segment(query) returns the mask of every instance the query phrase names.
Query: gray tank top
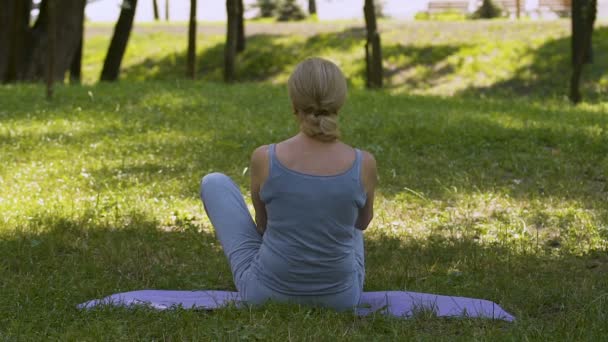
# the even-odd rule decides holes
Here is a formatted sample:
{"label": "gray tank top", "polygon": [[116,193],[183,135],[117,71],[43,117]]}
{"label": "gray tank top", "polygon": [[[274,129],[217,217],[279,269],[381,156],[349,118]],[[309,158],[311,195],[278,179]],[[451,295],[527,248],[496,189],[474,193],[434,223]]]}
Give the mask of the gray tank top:
{"label": "gray tank top", "polygon": [[259,280],[270,289],[288,295],[326,295],[345,291],[353,285],[355,272],[354,240],[355,224],[359,209],[365,205],[366,195],[360,179],[361,167],[361,151],[357,149],[355,161],[348,170],[340,174],[328,176],[318,176],[301,173],[285,167],[276,157],[274,144],[269,147],[270,168],[268,177],[260,190],[260,198],[265,203],[267,212],[267,226],[260,249],[252,265]]}

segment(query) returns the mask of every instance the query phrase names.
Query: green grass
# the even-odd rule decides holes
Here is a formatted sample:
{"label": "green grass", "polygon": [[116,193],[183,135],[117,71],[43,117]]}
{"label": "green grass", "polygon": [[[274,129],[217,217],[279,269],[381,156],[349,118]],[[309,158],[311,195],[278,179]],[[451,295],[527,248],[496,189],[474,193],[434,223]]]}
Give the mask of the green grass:
{"label": "green grass", "polygon": [[[489,29],[465,41],[457,34],[427,30],[455,23],[409,23],[412,32],[427,32],[416,39],[385,33],[405,65],[437,65],[470,51],[482,55],[496,44],[498,65],[525,64],[505,56],[531,56],[529,74],[493,83],[482,90],[453,91],[453,97],[437,96],[422,70],[407,77],[420,77],[419,84],[407,82],[384,91],[369,92],[358,88],[357,32],[251,38],[241,62],[240,76],[248,82],[228,86],[220,83],[221,37],[201,37],[200,82],[182,79],[183,46],[175,42],[176,33],[141,33],[134,35],[121,83],[58,87],[53,102],[45,102],[42,85],[0,86],[0,340],[287,340],[371,340],[402,339],[445,340],[602,340],[607,333],[608,305],[608,105],[604,93],[588,84],[586,90],[592,101],[575,108],[558,96],[560,85],[549,82],[564,75],[537,75],[533,72],[565,63],[560,57],[542,65],[532,57],[567,46],[562,23],[529,23],[546,30],[527,40],[508,43],[527,46],[520,51],[503,51],[505,42],[493,42],[483,36],[521,35],[502,23],[449,26],[454,31],[476,32],[489,25]],[[437,318],[423,314],[406,321],[377,316],[365,318],[324,310],[274,304],[250,310],[230,308],[209,312],[178,310],[159,312],[146,309],[106,309],[83,312],[76,309],[76,304],[116,292],[140,289],[234,289],[228,266],[198,198],[198,182],[203,175],[214,170],[227,173],[246,191],[248,156],[256,146],[285,138],[296,131],[284,86],[280,84],[298,57],[316,52],[341,60],[353,87],[341,118],[345,141],[375,153],[379,163],[380,181],[376,217],[366,235],[367,276],[365,290],[406,290],[483,298],[495,301],[518,318],[516,323]],[[92,80],[108,39],[98,35],[87,42],[85,76]],[[597,69],[607,62],[599,59],[587,72],[602,81],[607,76]],[[539,92],[515,96],[527,79]],[[463,68],[450,71],[472,84],[476,83]],[[265,64],[270,55],[276,63]]]}

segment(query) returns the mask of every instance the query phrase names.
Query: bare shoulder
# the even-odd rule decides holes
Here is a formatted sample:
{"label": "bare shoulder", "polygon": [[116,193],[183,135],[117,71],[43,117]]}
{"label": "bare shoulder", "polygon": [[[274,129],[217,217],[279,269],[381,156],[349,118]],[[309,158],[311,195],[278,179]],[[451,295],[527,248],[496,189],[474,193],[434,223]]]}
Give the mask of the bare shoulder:
{"label": "bare shoulder", "polygon": [[268,157],[268,153],[269,145],[264,145],[257,147],[253,152],[251,158],[252,162],[263,161],[267,159]]}
{"label": "bare shoulder", "polygon": [[268,165],[268,153],[269,145],[263,145],[256,148],[253,152],[251,157],[250,168],[250,172],[253,178],[258,179],[258,178],[262,179],[265,178],[268,173],[269,166]]}
{"label": "bare shoulder", "polygon": [[377,163],[375,158],[373,154],[365,150],[361,150],[362,154],[361,176],[365,187],[368,191],[374,188],[377,182]]}
{"label": "bare shoulder", "polygon": [[362,162],[363,168],[364,170],[373,171],[375,172],[376,168],[377,170],[377,165],[376,160],[373,154],[367,151],[363,150],[361,150],[362,156]]}

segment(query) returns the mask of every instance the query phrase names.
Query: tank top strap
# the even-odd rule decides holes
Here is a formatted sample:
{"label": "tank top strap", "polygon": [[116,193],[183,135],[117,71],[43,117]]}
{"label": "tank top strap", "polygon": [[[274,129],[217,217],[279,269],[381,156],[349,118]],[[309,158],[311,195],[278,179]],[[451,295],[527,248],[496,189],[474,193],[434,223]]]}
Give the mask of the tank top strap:
{"label": "tank top strap", "polygon": [[361,151],[360,150],[355,148],[356,156],[353,168],[352,169],[352,176],[353,180],[359,181],[361,173],[362,155]]}
{"label": "tank top strap", "polygon": [[269,169],[268,178],[271,178],[275,173],[276,175],[276,160],[275,162],[276,154],[276,144],[270,144],[268,149],[269,163]]}

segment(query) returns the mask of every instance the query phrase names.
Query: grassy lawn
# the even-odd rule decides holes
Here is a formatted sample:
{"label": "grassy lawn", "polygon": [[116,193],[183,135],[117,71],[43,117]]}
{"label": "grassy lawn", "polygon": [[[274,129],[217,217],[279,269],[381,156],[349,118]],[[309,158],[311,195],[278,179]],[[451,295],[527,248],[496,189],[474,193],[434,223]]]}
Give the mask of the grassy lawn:
{"label": "grassy lawn", "polygon": [[[587,103],[573,109],[562,96],[568,79],[567,22],[498,23],[383,23],[388,90],[371,92],[362,89],[361,30],[349,23],[333,32],[309,32],[324,24],[305,24],[312,29],[283,36],[263,31],[273,27],[262,23],[253,25],[247,52],[240,56],[239,74],[244,83],[228,86],[221,83],[222,37],[211,33],[199,36],[200,81],[183,80],[185,36],[177,31],[160,32],[145,27],[135,32],[124,65],[123,80],[117,84],[94,84],[109,39],[102,34],[92,35],[86,44],[84,72],[89,85],[59,87],[52,103],[44,102],[44,89],[37,85],[0,86],[0,340],[374,340],[397,339],[452,340],[603,340],[608,333],[608,73],[608,27],[598,28],[596,62],[585,71]],[[459,319],[444,319],[423,315],[405,321],[378,316],[364,318],[322,310],[275,304],[249,310],[225,309],[209,312],[178,310],[159,312],[146,309],[108,309],[80,312],[77,303],[118,292],[142,289],[234,289],[228,266],[198,198],[198,182],[205,173],[218,170],[229,174],[246,191],[248,155],[256,146],[288,137],[295,131],[283,82],[297,60],[314,53],[335,59],[345,68],[352,89],[341,119],[345,141],[376,153],[381,178],[375,219],[366,234],[367,279],[364,290],[404,290],[483,298],[495,301],[519,319],[514,323]]]}

